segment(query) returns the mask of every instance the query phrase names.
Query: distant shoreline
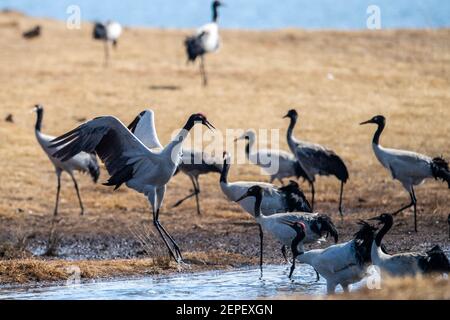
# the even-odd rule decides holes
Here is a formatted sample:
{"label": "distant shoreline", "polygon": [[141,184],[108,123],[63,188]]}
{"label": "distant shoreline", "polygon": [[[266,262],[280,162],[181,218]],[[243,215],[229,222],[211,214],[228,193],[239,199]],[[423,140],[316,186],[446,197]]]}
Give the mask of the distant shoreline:
{"label": "distant shoreline", "polygon": [[[357,33],[366,31],[370,32],[385,31],[409,31],[442,30],[446,30],[450,29],[450,24],[449,26],[424,28],[405,27],[401,28],[383,28],[379,30],[371,30],[364,28],[334,28],[336,29],[328,28],[306,28],[295,26],[290,26],[270,29],[244,28],[221,27],[221,30],[226,31],[260,32],[283,32],[291,30],[295,31],[314,32],[337,32],[350,33],[354,32]],[[0,8],[0,14],[7,14],[9,13],[16,14],[33,19],[41,19],[49,21],[53,21],[62,23],[65,21],[54,17],[42,16],[38,16],[30,15],[20,10],[5,8]],[[123,24],[124,28],[129,29],[154,30],[161,30],[176,31],[191,30],[195,28],[183,27],[184,28],[141,25],[129,25]],[[81,24],[93,24],[97,20],[81,20]]]}
{"label": "distant shoreline", "polygon": [[[365,25],[366,16],[362,15],[358,20],[348,18],[348,23],[338,20],[343,17],[335,17],[335,22],[326,22],[330,24],[341,24],[334,26],[318,26],[321,20],[329,20],[322,17],[315,21],[311,18],[302,25],[295,21],[287,20],[280,23],[279,19],[274,22],[268,22],[267,27],[256,26],[262,22],[251,22],[252,17],[249,18],[249,24],[255,24],[255,26],[235,26],[230,24],[242,23],[234,21],[230,22],[224,17],[220,28],[227,30],[262,31],[280,31],[290,29],[312,31],[360,31],[369,30]],[[380,30],[433,30],[446,29],[450,28],[450,18],[446,22],[433,21],[433,25],[425,26],[430,23],[429,17],[426,17],[427,22],[417,22],[418,26],[414,25],[407,25],[415,22],[405,19],[403,26],[391,26],[396,24],[391,21],[397,21],[391,17],[386,17],[382,16],[383,23]],[[139,22],[135,23],[129,23],[129,17],[126,19],[121,19],[111,12],[111,18],[119,22],[124,26],[128,28],[140,28],[153,29],[176,30],[191,29],[196,28],[199,24],[208,22],[208,15],[202,16],[195,22],[181,22],[187,25],[166,26],[156,23],[152,24]],[[62,22],[65,20],[60,14],[38,14],[19,8],[14,8],[6,6],[0,6],[0,12],[16,12],[28,17],[40,19],[49,19]],[[97,18],[87,19],[81,18],[82,23],[91,23],[95,21],[101,21],[107,19]],[[279,24],[282,23],[282,26],[271,26],[274,24]],[[141,16],[138,21],[143,19]],[[173,24],[179,24],[179,21]],[[153,21],[149,19],[145,21]]]}

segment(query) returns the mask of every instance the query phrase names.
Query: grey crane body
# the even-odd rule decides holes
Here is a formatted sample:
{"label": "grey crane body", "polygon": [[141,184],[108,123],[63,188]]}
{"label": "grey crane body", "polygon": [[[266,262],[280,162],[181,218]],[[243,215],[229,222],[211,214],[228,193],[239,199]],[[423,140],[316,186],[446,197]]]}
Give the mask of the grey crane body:
{"label": "grey crane body", "polygon": [[448,258],[439,246],[437,245],[427,252],[413,252],[401,253],[390,255],[384,252],[382,248],[382,240],[383,238],[391,228],[393,224],[393,218],[391,214],[383,214],[379,216],[371,219],[376,220],[380,222],[383,226],[376,235],[371,247],[371,255],[372,263],[380,268],[381,275],[397,276],[401,277],[408,276],[416,276],[417,274],[438,273],[450,273],[450,263]]}
{"label": "grey crane body", "polygon": [[37,118],[35,128],[36,139],[52,163],[55,168],[55,172],[57,176],[57,188],[56,201],[54,211],[55,216],[58,214],[59,198],[61,183],[61,173],[65,172],[70,175],[73,181],[77,194],[82,216],[84,212],[84,207],[82,202],[78,185],[74,173],[76,171],[84,173],[88,173],[91,177],[94,183],[96,183],[100,173],[100,169],[95,154],[92,153],[80,152],[63,161],[51,155],[57,150],[50,147],[51,142],[55,137],[42,133],[41,130],[44,110],[41,105],[36,105],[34,110],[37,114]]}
{"label": "grey crane body", "polygon": [[292,242],[291,248],[294,258],[291,270],[291,276],[295,266],[296,261],[310,265],[322,276],[327,280],[327,292],[330,294],[334,293],[337,285],[341,285],[346,293],[349,289],[349,285],[358,282],[366,276],[367,267],[371,264],[371,247],[375,234],[376,228],[361,220],[358,224],[361,226],[352,240],[343,243],[332,245],[323,249],[315,249],[304,252],[298,250],[298,244],[304,239],[308,232],[301,223],[286,223],[296,232],[296,236]]}
{"label": "grey crane body", "polygon": [[186,38],[184,42],[185,47],[188,60],[188,62],[195,62],[196,58],[200,58],[200,71],[203,81],[203,85],[206,86],[208,82],[204,59],[205,54],[214,52],[218,50],[220,46],[220,40],[218,24],[218,8],[224,4],[221,2],[217,0],[213,1],[211,6],[212,12],[212,22],[204,25],[198,29],[194,35]]}
{"label": "grey crane body", "polygon": [[386,148],[382,147],[379,143],[380,136],[384,129],[386,120],[384,116],[378,115],[367,121],[361,123],[361,125],[370,123],[377,124],[377,128],[372,141],[372,147],[376,157],[379,161],[391,174],[393,179],[399,180],[410,196],[411,200],[409,204],[392,213],[396,214],[412,206],[414,210],[414,228],[417,233],[417,200],[415,194],[414,187],[423,183],[425,179],[430,178],[439,179],[447,182],[450,189],[450,173],[447,162],[443,158],[439,157],[432,158],[421,154],[410,151]]}
{"label": "grey crane body", "polygon": [[311,186],[312,198],[311,204],[314,210],[314,184],[316,175],[321,175],[325,176],[334,175],[341,183],[339,202],[339,211],[342,217],[343,214],[342,203],[344,185],[347,181],[349,177],[348,171],[344,162],[335,152],[320,145],[296,139],[292,134],[298,118],[297,112],[292,108],[283,118],[290,118],[290,124],[287,131],[287,142],[292,152],[296,157],[304,171]]}
{"label": "grey crane body", "polygon": [[238,202],[250,197],[254,197],[254,208],[255,218],[260,227],[260,265],[262,273],[263,255],[263,231],[268,232],[273,235],[276,239],[280,241],[283,246],[291,246],[293,240],[296,236],[296,232],[287,224],[302,222],[305,226],[307,231],[307,235],[299,245],[303,252],[303,244],[308,243],[319,242],[323,240],[325,235],[331,235],[337,244],[338,238],[338,233],[333,223],[329,217],[321,214],[305,212],[291,212],[277,213],[265,216],[262,211],[262,205],[264,197],[264,189],[258,185],[254,185],[249,188],[241,197],[235,200]]}
{"label": "grey crane body", "polygon": [[[270,183],[277,179],[282,184],[284,184],[283,179],[285,178],[296,177],[297,179],[301,177],[306,180],[310,179],[306,174],[294,155],[291,153],[283,150],[269,149],[252,150],[256,140],[256,133],[252,130],[247,130],[241,137],[235,140],[244,139],[247,141],[245,152],[246,156],[251,162],[260,167],[270,176]],[[279,168],[273,173],[275,167]]]}
{"label": "grey crane body", "polygon": [[140,139],[135,135],[119,120],[112,116],[98,117],[83,124],[77,128],[53,140],[51,147],[63,147],[54,153],[54,157],[64,160],[81,151],[96,152],[107,168],[110,178],[104,185],[118,188],[124,183],[130,188],[145,195],[152,206],[153,220],[154,225],[168,249],[171,256],[177,261],[182,261],[181,250],[170,234],[166,231],[159,221],[159,212],[165,195],[166,185],[172,177],[181,159],[181,151],[182,143],[193,126],[198,122],[212,129],[213,127],[203,114],[192,114],[185,125],[169,144],[160,151],[153,151],[142,143]]}

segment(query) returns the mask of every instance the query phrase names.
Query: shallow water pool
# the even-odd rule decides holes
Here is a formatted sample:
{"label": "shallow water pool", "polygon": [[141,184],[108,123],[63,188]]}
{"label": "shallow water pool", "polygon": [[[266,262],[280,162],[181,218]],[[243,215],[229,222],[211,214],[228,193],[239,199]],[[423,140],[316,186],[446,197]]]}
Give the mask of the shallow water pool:
{"label": "shallow water pool", "polygon": [[326,288],[325,281],[322,277],[317,283],[314,270],[310,267],[303,265],[296,268],[292,282],[288,279],[289,265],[267,265],[264,269],[264,275],[260,280],[260,272],[258,267],[241,268],[230,271],[214,271],[165,276],[148,277],[126,280],[102,281],[72,285],[48,286],[40,286],[0,288],[0,299],[145,299],[227,299],[225,300],[267,298],[283,296],[285,297],[294,294],[317,295],[326,294]]}

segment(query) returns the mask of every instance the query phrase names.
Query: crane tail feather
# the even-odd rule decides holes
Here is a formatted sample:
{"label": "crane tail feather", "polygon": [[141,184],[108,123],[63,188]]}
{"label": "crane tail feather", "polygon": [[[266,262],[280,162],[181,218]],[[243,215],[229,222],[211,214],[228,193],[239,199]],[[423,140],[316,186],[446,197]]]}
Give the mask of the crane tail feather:
{"label": "crane tail feather", "polygon": [[445,182],[447,182],[449,190],[450,188],[450,172],[448,163],[444,158],[440,157],[435,157],[432,161],[431,167],[433,176],[436,180],[441,180]]}

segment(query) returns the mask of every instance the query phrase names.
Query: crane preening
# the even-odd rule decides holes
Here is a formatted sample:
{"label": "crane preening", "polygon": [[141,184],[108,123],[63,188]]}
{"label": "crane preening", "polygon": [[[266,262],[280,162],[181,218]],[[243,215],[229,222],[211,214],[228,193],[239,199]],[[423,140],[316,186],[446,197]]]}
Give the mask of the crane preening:
{"label": "crane preening", "polygon": [[446,255],[440,247],[436,244],[433,248],[426,252],[412,252],[400,253],[392,255],[385,253],[382,248],[382,240],[391,228],[393,225],[393,216],[386,213],[371,219],[377,221],[384,226],[377,232],[371,248],[371,259],[373,264],[379,267],[382,275],[386,274],[390,276],[398,276],[402,277],[407,276],[415,276],[418,274],[441,273],[450,273],[450,262]]}
{"label": "crane preening", "polygon": [[[259,185],[255,185],[247,189],[247,190],[242,196],[234,201],[239,202],[250,197],[254,197],[254,216],[259,225],[260,239],[260,262],[261,276],[263,271],[263,237],[264,231],[268,232],[281,242],[283,246],[291,246],[296,234],[290,227],[286,225],[286,221],[290,223],[300,222],[307,226],[308,234],[299,244],[303,251],[303,243],[307,243],[320,242],[324,240],[323,236],[331,234],[337,244],[338,238],[338,233],[332,221],[328,216],[316,213],[302,212],[291,212],[275,213],[267,216],[262,213],[262,204],[265,192],[264,188]],[[294,263],[289,277],[291,277],[295,265]]]}
{"label": "crane preening", "polygon": [[315,249],[307,251],[298,251],[298,244],[302,242],[308,234],[308,230],[303,223],[288,221],[282,221],[287,225],[291,227],[296,232],[296,236],[292,241],[291,248],[294,258],[290,275],[291,277],[294,270],[296,260],[302,263],[308,264],[314,268],[316,272],[325,278],[327,282],[327,293],[330,294],[334,293],[337,285],[341,285],[345,292],[349,292],[349,285],[357,282],[363,279],[366,275],[366,271],[371,262],[371,247],[375,234],[376,228],[363,221],[357,222],[360,226],[359,231],[355,233],[353,239],[346,242],[333,245],[323,249]]}

